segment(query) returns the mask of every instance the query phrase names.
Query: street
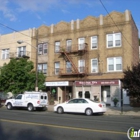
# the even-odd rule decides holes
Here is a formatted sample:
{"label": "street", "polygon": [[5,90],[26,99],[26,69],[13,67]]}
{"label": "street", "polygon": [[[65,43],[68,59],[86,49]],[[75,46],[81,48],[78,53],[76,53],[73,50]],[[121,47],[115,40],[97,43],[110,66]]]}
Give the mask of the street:
{"label": "street", "polygon": [[123,116],[115,115],[117,116],[111,115],[101,115],[95,114],[92,116],[86,116],[82,114],[58,114],[53,112],[43,111],[39,111],[29,112],[26,110],[8,110],[5,108],[0,108],[0,138],[3,140],[40,140],[94,140],[128,140],[127,135],[127,130],[131,127],[133,127],[139,129],[140,126],[138,122],[140,122],[140,118],[135,116]]}

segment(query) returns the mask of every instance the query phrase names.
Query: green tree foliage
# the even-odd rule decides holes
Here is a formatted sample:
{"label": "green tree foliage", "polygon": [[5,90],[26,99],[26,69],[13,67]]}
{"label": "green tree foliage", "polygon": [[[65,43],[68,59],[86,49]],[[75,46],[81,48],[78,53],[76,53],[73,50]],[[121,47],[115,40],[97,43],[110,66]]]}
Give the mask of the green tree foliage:
{"label": "green tree foliage", "polygon": [[[0,78],[0,90],[6,92],[4,93],[11,92],[14,94],[21,93],[25,91],[34,91],[35,89],[36,73],[37,72],[33,71],[33,67],[34,69],[33,63],[32,61],[28,61],[28,60],[24,58],[19,58],[21,59],[11,59],[9,63],[4,65],[1,69]],[[39,73],[38,76],[38,89],[40,90],[44,90],[45,88],[44,84],[45,80],[46,77],[42,74],[44,73]]]}
{"label": "green tree foliage", "polygon": [[139,64],[132,67],[132,69],[129,68],[131,67],[126,68],[128,69],[124,71],[124,78],[122,80],[123,84],[123,88],[127,90],[130,96],[137,98],[138,102],[140,101],[139,99],[140,95],[140,62]]}

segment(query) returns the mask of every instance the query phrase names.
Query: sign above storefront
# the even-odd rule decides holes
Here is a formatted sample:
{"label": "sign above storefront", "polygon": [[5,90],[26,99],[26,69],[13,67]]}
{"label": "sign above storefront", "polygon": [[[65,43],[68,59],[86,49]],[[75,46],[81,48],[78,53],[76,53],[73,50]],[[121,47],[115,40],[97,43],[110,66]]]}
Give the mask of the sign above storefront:
{"label": "sign above storefront", "polygon": [[118,85],[119,84],[119,80],[97,80],[93,81],[76,81],[75,84],[76,86],[89,85],[87,86],[96,85]]}
{"label": "sign above storefront", "polygon": [[67,81],[62,81],[58,82],[45,82],[45,85],[48,86],[68,86],[69,84],[69,82]]}

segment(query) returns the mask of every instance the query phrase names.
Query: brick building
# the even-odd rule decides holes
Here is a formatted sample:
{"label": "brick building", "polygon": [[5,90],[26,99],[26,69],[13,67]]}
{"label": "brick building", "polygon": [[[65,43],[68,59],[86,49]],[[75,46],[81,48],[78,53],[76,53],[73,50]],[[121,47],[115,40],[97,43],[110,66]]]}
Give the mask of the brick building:
{"label": "brick building", "polygon": [[[48,26],[44,25],[40,26],[37,30],[38,32],[38,36],[35,36],[35,29],[31,29],[20,32],[23,34],[17,33],[13,33],[0,36],[0,40],[1,56],[0,66],[3,66],[4,63],[8,63],[11,58],[16,57],[18,58],[27,56],[36,66],[36,57],[38,59],[38,70],[43,72],[47,76],[45,84],[46,86],[46,90],[49,94],[49,101],[53,100],[57,103],[66,101],[70,98],[81,97],[93,99],[97,98],[102,101],[106,102],[107,104],[112,105],[112,99],[116,97],[120,102],[121,94],[121,81],[119,80],[123,78],[123,72],[127,67],[136,64],[139,60],[138,30],[136,26],[130,11],[126,10],[124,13],[116,12],[112,12],[108,15],[105,16],[101,15],[98,17],[89,16],[82,20],[77,19],[76,21],[66,22],[62,21],[55,25]],[[124,104],[129,104],[129,98],[126,92],[123,93],[124,99]],[[36,56],[36,47],[38,43],[38,56]],[[18,40],[23,40],[22,44],[17,43]]]}
{"label": "brick building", "polygon": [[[34,35],[35,37],[35,29],[28,29],[30,30],[25,30],[23,31],[10,33],[8,34],[0,35],[0,54],[1,58],[0,63],[0,67],[2,67],[4,63],[9,63],[10,59],[13,58],[17,58],[17,59],[22,57],[26,57],[30,59],[29,60],[33,61],[35,63],[36,58],[35,53],[36,49],[35,51],[33,47],[32,46],[32,39]],[[20,44],[17,42],[20,41]]]}
{"label": "brick building", "polygon": [[[55,103],[62,102],[70,98],[81,97],[93,99],[97,98],[102,101],[104,101],[108,104],[112,105],[112,99],[116,97],[120,102],[121,87],[121,83],[120,81],[123,77],[123,70],[127,68],[127,66],[131,66],[135,64],[139,61],[139,55],[138,34],[138,30],[136,26],[130,11],[126,10],[124,13],[116,12],[111,12],[110,14],[105,16],[101,15],[98,17],[89,16],[82,20],[77,19],[76,21],[73,20],[69,23],[62,21],[55,25],[47,26],[43,25],[38,28],[38,67],[39,71],[43,71],[47,75],[46,82],[46,88],[48,92],[51,96],[50,101],[53,96]],[[124,104],[129,104],[129,99],[124,91]]]}

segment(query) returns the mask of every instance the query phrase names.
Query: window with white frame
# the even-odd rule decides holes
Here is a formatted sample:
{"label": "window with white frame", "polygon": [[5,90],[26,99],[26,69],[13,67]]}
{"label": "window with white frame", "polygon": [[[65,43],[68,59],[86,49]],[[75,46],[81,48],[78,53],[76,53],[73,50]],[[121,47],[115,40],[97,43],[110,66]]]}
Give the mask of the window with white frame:
{"label": "window with white frame", "polygon": [[66,65],[66,71],[67,73],[71,73],[72,71],[72,67],[71,62],[68,62],[67,60]]}
{"label": "window with white frame", "polygon": [[107,39],[107,48],[116,47],[120,47],[121,45],[122,40],[121,37],[121,33],[115,33],[113,34],[108,34],[106,35]]}
{"label": "window with white frame", "polygon": [[39,44],[38,45],[38,54],[40,55],[47,54],[48,50],[48,43],[41,43]]}
{"label": "window with white frame", "polygon": [[110,57],[112,58],[107,58],[107,71],[109,72],[118,71],[122,71],[122,57]]}
{"label": "window with white frame", "polygon": [[60,42],[56,41],[58,42],[55,42],[55,53],[61,52],[60,51]]}
{"label": "window with white frame", "polygon": [[77,49],[81,50],[85,49],[85,38],[79,38],[78,40],[78,44],[79,48]]}
{"label": "window with white frame", "polygon": [[9,49],[2,49],[2,54],[1,58],[4,59],[8,59],[9,57]]}
{"label": "window with white frame", "polygon": [[72,40],[67,40],[66,43],[66,51],[69,51],[67,52],[71,51],[72,45]]}
{"label": "window with white frame", "polygon": [[78,68],[80,73],[83,73],[85,70],[85,60],[79,60],[78,63],[79,67]]}
{"label": "window with white frame", "polygon": [[59,62],[55,62],[55,75],[58,75],[60,70],[60,63]]}
{"label": "window with white frame", "polygon": [[91,49],[96,49],[98,46],[98,37],[96,36],[92,36],[91,39]]}
{"label": "window with white frame", "polygon": [[92,59],[91,60],[91,73],[97,73],[98,71],[98,59],[96,58]]}
{"label": "window with white frame", "polygon": [[43,74],[47,74],[47,64],[45,63],[41,64],[43,63],[39,64],[38,65],[38,72],[42,72]]}
{"label": "window with white frame", "polygon": [[20,46],[22,47],[18,47],[17,50],[17,55],[18,57],[22,57],[26,55],[26,46]]}

